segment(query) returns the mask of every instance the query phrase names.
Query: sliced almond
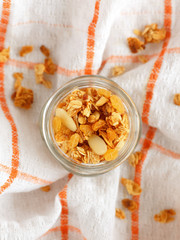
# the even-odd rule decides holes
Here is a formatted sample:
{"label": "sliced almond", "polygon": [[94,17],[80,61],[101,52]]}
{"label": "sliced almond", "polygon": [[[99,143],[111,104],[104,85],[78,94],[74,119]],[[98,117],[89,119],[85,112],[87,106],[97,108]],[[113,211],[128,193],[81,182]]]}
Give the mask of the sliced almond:
{"label": "sliced almond", "polygon": [[92,134],[90,138],[89,136],[88,143],[91,148],[96,154],[101,155],[105,154],[107,150],[107,146],[103,139],[98,136],[94,134],[93,135]]}
{"label": "sliced almond", "polygon": [[73,119],[68,114],[64,109],[58,108],[56,110],[56,116],[58,116],[61,120],[64,126],[65,126],[69,129],[74,132],[75,130],[76,132],[77,127]]}
{"label": "sliced almond", "polygon": [[103,96],[96,102],[96,106],[99,106],[97,107],[102,106],[109,100]]}

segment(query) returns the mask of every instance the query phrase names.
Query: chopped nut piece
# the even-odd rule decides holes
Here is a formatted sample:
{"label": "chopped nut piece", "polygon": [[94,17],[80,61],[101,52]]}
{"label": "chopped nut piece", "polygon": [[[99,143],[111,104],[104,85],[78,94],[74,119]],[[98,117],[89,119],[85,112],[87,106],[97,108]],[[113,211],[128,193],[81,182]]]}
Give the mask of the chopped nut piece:
{"label": "chopped nut piece", "polygon": [[40,47],[41,52],[47,57],[49,57],[50,53],[49,49],[43,45]]}
{"label": "chopped nut piece", "polygon": [[78,118],[78,122],[81,124],[86,124],[86,117],[85,117],[80,114]]}
{"label": "chopped nut piece", "polygon": [[70,108],[74,109],[78,109],[82,107],[82,101],[78,100],[73,100],[71,101],[70,101],[68,106],[67,109],[71,109]]}
{"label": "chopped nut piece", "polygon": [[88,121],[89,123],[93,123],[99,120],[100,114],[100,113],[96,111],[91,115],[89,116]]}
{"label": "chopped nut piece", "polygon": [[127,39],[129,47],[132,53],[136,53],[144,49],[145,49],[145,47],[144,42],[140,41],[139,39],[130,37],[130,38]]}
{"label": "chopped nut piece", "polygon": [[60,131],[61,127],[61,119],[59,117],[55,116],[53,119],[52,125],[53,127],[54,132],[56,133]]}
{"label": "chopped nut piece", "polygon": [[33,51],[33,46],[23,46],[20,51],[19,54],[22,58],[23,57],[29,53]]}
{"label": "chopped nut piece", "polygon": [[116,133],[112,128],[108,128],[107,131],[107,136],[110,141],[112,141],[117,138],[117,134]]}
{"label": "chopped nut piece", "polygon": [[76,134],[73,134],[70,138],[69,144],[70,148],[74,148],[77,147],[77,146],[79,142],[80,138],[79,134],[75,133]]}
{"label": "chopped nut piece", "polygon": [[117,217],[121,219],[125,219],[126,217],[124,211],[118,208],[116,208],[116,212],[115,213],[116,217]]}
{"label": "chopped nut piece", "polygon": [[53,75],[57,70],[57,65],[54,64],[51,58],[46,58],[44,64],[45,68],[45,72],[48,74],[52,74]]}
{"label": "chopped nut piece", "polygon": [[4,50],[0,51],[0,63],[4,63],[7,62],[10,56],[10,47],[6,48],[8,49],[2,49]]}
{"label": "chopped nut piece", "polygon": [[45,192],[49,192],[50,190],[50,186],[48,185],[46,186],[40,188],[40,189]]}
{"label": "chopped nut piece", "polygon": [[91,113],[91,103],[88,103],[83,112],[82,113],[84,116],[89,117]]}
{"label": "chopped nut piece", "polygon": [[113,126],[115,126],[119,125],[122,119],[120,114],[115,112],[113,112],[111,116],[108,118],[107,119],[107,120],[109,123],[110,124]]}
{"label": "chopped nut piece", "polygon": [[180,107],[180,93],[176,94],[174,96],[174,104],[179,105]]}
{"label": "chopped nut piece", "polygon": [[116,77],[117,76],[122,75],[125,71],[125,67],[123,66],[114,66],[112,69],[112,76]]}
{"label": "chopped nut piece", "polygon": [[106,153],[104,155],[105,160],[107,161],[111,161],[117,158],[118,154],[118,150],[116,149],[108,149]]}
{"label": "chopped nut piece", "polygon": [[157,43],[165,39],[166,35],[166,30],[164,28],[160,29],[158,29],[158,25],[155,23],[154,23],[150,25],[146,25],[144,31],[142,33],[143,38],[144,36],[145,43]]}
{"label": "chopped nut piece", "polygon": [[21,85],[23,78],[23,73],[15,72],[13,75],[14,79],[16,80],[14,84],[14,89],[17,90]]}
{"label": "chopped nut piece", "polygon": [[44,64],[36,64],[34,67],[35,73],[36,83],[38,84],[42,84],[44,80],[43,78],[43,74],[45,70],[45,68]]}
{"label": "chopped nut piece", "polygon": [[17,89],[16,96],[15,94],[13,101],[14,99],[14,104],[17,108],[18,107],[26,109],[29,109],[31,106],[33,102],[33,91],[30,89],[25,88],[21,86]]}
{"label": "chopped nut piece", "polygon": [[139,61],[143,63],[144,63],[148,62],[148,58],[144,56],[138,56]]}
{"label": "chopped nut piece", "polygon": [[114,148],[114,146],[111,140],[109,139],[108,138],[106,133],[100,130],[99,133],[100,137],[101,135],[105,141],[108,145],[109,146],[112,148]]}
{"label": "chopped nut piece", "polygon": [[142,153],[140,152],[136,152],[130,155],[128,161],[129,159],[129,164],[133,166],[133,167],[137,167],[136,166],[138,163],[142,158]]}
{"label": "chopped nut piece", "polygon": [[107,98],[110,98],[111,94],[111,92],[105,89],[102,89],[98,88],[97,91],[100,96],[103,96]]}
{"label": "chopped nut piece", "polygon": [[134,29],[133,32],[135,35],[140,36],[141,36],[141,31],[137,29]]}
{"label": "chopped nut piece", "polygon": [[139,195],[141,194],[142,190],[140,186],[140,185],[133,181],[125,178],[121,178],[121,182],[126,188],[129,194],[134,196]]}
{"label": "chopped nut piece", "polygon": [[89,125],[80,125],[80,130],[86,135],[84,136],[88,136],[92,135],[93,131],[91,126]]}
{"label": "chopped nut piece", "polygon": [[161,223],[167,223],[173,221],[174,221],[174,217],[176,214],[176,212],[172,209],[166,209],[162,211],[158,214],[155,214],[154,216],[154,220]]}
{"label": "chopped nut piece", "polygon": [[108,99],[103,96],[96,102],[96,106],[99,107],[104,105],[108,100]]}
{"label": "chopped nut piece", "polygon": [[132,212],[135,211],[138,207],[137,203],[135,201],[128,199],[123,199],[122,201],[122,205],[130,211]]}
{"label": "chopped nut piece", "polygon": [[101,120],[99,120],[93,124],[92,123],[92,127],[93,131],[96,131],[100,129],[101,128],[106,125],[106,122],[105,121],[100,119]]}
{"label": "chopped nut piece", "polygon": [[110,100],[112,104],[113,107],[121,114],[123,114],[125,110],[122,100],[117,96],[116,95],[112,95],[110,98]]}

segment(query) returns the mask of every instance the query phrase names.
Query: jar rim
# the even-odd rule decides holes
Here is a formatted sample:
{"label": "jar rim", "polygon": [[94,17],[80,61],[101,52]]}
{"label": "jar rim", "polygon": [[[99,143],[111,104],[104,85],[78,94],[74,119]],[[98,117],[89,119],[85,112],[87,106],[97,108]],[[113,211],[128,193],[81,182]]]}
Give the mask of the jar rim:
{"label": "jar rim", "polygon": [[[141,133],[141,119],[138,111],[135,104],[128,94],[116,83],[110,79],[99,75],[85,75],[72,79],[58,89],[57,89],[55,93],[51,95],[41,110],[39,122],[41,135],[46,145],[51,153],[63,166],[67,170],[77,175],[86,176],[94,176],[102,174],[107,172],[113,169],[123,163],[129,156],[133,152],[139,141]],[[65,97],[65,94],[68,94],[74,90],[78,88],[83,88],[86,87],[100,87],[109,90],[118,96],[122,98],[126,108],[128,105],[129,111],[132,111],[131,122],[135,130],[130,142],[126,151],[116,158],[115,160],[106,162],[106,161],[100,164],[79,164],[69,157],[70,161],[59,151],[59,147],[57,147],[54,143],[50,129],[50,120],[54,107],[58,104],[59,100]]]}

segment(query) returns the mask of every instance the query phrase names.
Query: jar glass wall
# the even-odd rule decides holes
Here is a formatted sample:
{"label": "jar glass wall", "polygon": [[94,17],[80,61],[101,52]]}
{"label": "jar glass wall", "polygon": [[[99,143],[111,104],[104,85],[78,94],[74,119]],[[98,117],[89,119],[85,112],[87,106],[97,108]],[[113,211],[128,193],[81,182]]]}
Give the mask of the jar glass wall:
{"label": "jar glass wall", "polygon": [[[111,80],[101,76],[88,75],[76,78],[70,81],[58,89],[48,100],[44,106],[41,112],[40,117],[40,128],[42,137],[46,145],[54,157],[69,171],[75,174],[83,176],[93,176],[102,174],[107,172],[113,169],[125,161],[128,157],[134,150],[139,140],[141,132],[141,119],[134,103],[125,91],[117,84]],[[118,156],[115,160],[111,161],[104,161],[97,164],[91,164],[79,163],[72,159],[64,153],[62,151],[55,141],[52,126],[52,120],[57,106],[60,101],[74,90],[84,88],[90,88],[88,87],[99,88],[103,88],[108,90],[119,97],[123,102],[127,113],[129,117],[129,134],[127,139],[124,145],[120,150]]]}

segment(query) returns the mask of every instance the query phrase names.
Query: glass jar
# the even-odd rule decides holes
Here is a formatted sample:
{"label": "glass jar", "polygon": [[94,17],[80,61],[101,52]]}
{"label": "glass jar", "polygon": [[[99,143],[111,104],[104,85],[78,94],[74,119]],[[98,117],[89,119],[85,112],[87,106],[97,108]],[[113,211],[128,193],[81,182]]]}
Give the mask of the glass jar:
{"label": "glass jar", "polygon": [[[40,117],[40,129],[42,137],[45,143],[49,150],[56,159],[62,164],[64,168],[73,173],[78,175],[85,176],[94,176],[102,174],[107,172],[113,169],[123,163],[129,156],[134,150],[139,140],[141,132],[141,119],[136,107],[133,101],[123,89],[117,84],[113,81],[101,76],[89,75],[78,77],[70,81],[58,89],[48,100],[45,104],[41,112]],[[129,134],[127,139],[124,145],[119,152],[118,156],[115,160],[111,161],[104,161],[97,164],[91,164],[79,163],[75,161],[68,156],[64,153],[62,151],[55,141],[52,126],[52,120],[57,106],[60,101],[69,94],[76,89],[87,88],[90,87],[107,89],[120,98],[123,102],[129,117]]]}

